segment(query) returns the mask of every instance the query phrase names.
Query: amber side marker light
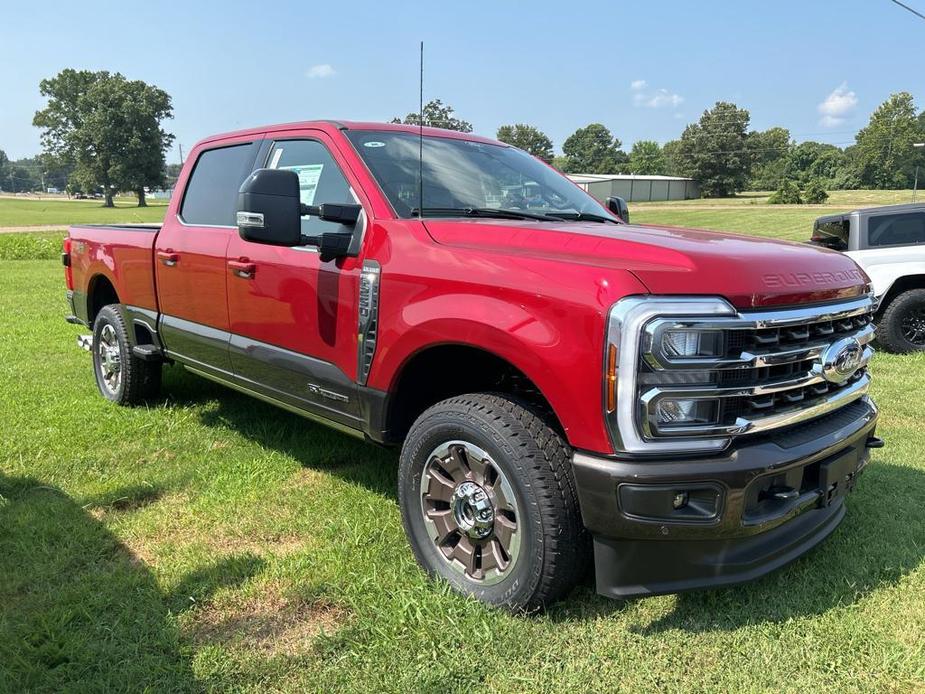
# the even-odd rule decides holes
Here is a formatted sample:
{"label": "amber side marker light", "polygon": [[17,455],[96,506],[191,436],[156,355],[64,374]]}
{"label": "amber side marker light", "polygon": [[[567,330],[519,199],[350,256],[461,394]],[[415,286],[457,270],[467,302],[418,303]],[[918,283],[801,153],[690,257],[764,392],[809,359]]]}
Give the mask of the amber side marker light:
{"label": "amber side marker light", "polygon": [[606,404],[608,412],[613,412],[615,408],[616,388],[616,378],[617,350],[615,345],[611,344],[608,348],[607,366],[606,373]]}

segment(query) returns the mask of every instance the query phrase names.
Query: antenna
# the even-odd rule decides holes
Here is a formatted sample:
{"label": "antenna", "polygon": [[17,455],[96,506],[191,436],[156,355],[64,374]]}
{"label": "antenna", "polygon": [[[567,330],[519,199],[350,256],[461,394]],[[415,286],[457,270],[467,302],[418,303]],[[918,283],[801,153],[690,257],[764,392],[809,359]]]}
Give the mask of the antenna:
{"label": "antenna", "polygon": [[418,214],[419,218],[423,218],[423,117],[423,80],[424,58],[424,44],[422,40],[420,43],[420,61],[419,84],[419,162],[418,181],[419,195]]}

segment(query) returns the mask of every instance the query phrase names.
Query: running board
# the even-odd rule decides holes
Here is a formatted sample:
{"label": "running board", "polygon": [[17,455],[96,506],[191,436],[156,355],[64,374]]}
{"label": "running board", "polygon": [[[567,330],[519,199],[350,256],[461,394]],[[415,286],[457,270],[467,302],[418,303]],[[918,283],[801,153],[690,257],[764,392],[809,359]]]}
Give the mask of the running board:
{"label": "running board", "polygon": [[89,352],[92,351],[93,337],[92,333],[87,335],[77,335],[77,346],[82,349]]}

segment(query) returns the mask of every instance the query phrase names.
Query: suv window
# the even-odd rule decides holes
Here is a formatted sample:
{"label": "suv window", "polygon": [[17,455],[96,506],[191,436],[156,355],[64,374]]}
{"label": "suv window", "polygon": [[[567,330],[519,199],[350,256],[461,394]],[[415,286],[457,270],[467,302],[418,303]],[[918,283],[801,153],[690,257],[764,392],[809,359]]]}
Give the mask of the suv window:
{"label": "suv window", "polygon": [[871,216],[868,221],[868,247],[902,245],[909,245],[925,243],[925,213],[907,213],[901,214]]}
{"label": "suv window", "polygon": [[[298,174],[300,183],[300,199],[304,205],[319,205],[323,203],[357,203],[349,184],[328,150],[320,141],[304,140],[276,141],[269,154],[267,168],[291,169]],[[321,220],[316,217],[302,216],[301,221],[302,236],[315,237],[323,232],[342,231],[341,225]]]}
{"label": "suv window", "polygon": [[849,249],[849,239],[850,221],[846,216],[842,218],[826,218],[818,219],[815,223],[811,241],[814,244],[841,251],[845,251]]}
{"label": "suv window", "polygon": [[211,226],[236,226],[235,212],[238,190],[252,169],[254,159],[253,144],[248,143],[203,151],[199,156],[187,185],[181,209],[182,220],[188,224]]}

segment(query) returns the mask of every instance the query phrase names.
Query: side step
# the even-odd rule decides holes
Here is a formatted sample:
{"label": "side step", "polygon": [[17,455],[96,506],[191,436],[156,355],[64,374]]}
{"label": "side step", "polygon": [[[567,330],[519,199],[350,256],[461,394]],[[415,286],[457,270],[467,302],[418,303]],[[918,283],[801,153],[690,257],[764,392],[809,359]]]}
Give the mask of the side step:
{"label": "side step", "polygon": [[87,335],[77,335],[77,346],[82,349],[89,352],[92,351],[93,335],[89,334]]}
{"label": "side step", "polygon": [[149,344],[137,345],[132,348],[132,354],[137,358],[149,362],[162,362],[165,360],[163,354],[156,346]]}

